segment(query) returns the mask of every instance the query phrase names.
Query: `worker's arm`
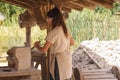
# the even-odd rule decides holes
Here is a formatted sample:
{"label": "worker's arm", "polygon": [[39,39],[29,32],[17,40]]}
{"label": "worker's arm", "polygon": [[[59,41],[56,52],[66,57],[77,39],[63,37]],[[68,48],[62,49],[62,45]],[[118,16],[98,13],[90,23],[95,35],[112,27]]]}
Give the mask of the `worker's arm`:
{"label": "worker's arm", "polygon": [[47,41],[46,41],[45,45],[43,47],[39,46],[39,42],[35,42],[34,45],[37,49],[43,53],[46,53],[51,45],[53,44],[51,43]]}

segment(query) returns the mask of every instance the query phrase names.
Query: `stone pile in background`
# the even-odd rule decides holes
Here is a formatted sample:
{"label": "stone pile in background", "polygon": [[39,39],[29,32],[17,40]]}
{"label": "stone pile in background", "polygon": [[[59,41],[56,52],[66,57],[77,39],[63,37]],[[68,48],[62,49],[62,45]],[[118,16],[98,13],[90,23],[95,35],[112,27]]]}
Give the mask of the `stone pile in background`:
{"label": "stone pile in background", "polygon": [[100,40],[96,38],[97,39],[88,40],[81,42],[80,46],[73,52],[73,67],[77,67],[76,66],[80,67],[80,69],[87,70],[96,69],[100,68],[94,63],[94,61],[88,57],[87,53],[89,53],[93,58],[100,66],[102,68],[110,68],[114,65],[116,66],[120,66],[120,40],[116,40],[104,41],[100,41]]}

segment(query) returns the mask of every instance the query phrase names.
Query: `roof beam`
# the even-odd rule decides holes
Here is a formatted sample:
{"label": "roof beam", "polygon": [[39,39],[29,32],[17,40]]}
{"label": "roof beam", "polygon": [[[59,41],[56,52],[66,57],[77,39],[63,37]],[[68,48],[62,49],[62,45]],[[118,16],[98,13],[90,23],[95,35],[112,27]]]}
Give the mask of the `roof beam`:
{"label": "roof beam", "polygon": [[59,7],[63,5],[62,4],[67,2],[70,1],[79,1],[77,0],[51,0],[53,4],[54,4]]}
{"label": "roof beam", "polygon": [[[40,1],[38,2],[34,0],[16,0],[14,1],[18,2],[22,4],[25,4],[31,6],[31,9],[35,9],[34,8],[42,5],[46,5],[44,1],[44,4],[41,4]],[[41,2],[42,2],[42,1],[41,0]]]}
{"label": "roof beam", "polygon": [[78,0],[52,0],[52,2],[57,3],[63,2],[74,1],[80,1]]}
{"label": "roof beam", "polygon": [[51,3],[51,0],[47,1],[49,0],[31,0],[37,2],[37,4],[46,5],[48,4],[46,3]]}
{"label": "roof beam", "polygon": [[117,1],[120,2],[120,0],[114,0],[116,3]]}
{"label": "roof beam", "polygon": [[64,6],[62,8],[63,11],[70,13],[71,11],[71,9]]}
{"label": "roof beam", "polygon": [[77,6],[85,7],[93,10],[97,7],[96,6],[94,3],[91,3],[87,1],[80,0],[78,1],[72,1],[68,2],[71,3]]}
{"label": "roof beam", "polygon": [[23,0],[12,0],[22,4],[29,5],[30,7],[30,4],[34,4],[29,1]]}
{"label": "roof beam", "polygon": [[103,0],[109,3],[114,3],[116,1],[114,0]]}
{"label": "roof beam", "polygon": [[103,0],[86,0],[88,1],[98,5],[101,5],[102,6],[110,9],[113,8],[113,3],[108,3],[107,1]]}
{"label": "roof beam", "polygon": [[31,9],[31,6],[23,3],[18,2],[14,0],[0,0],[0,1],[12,4],[18,6],[25,8]]}
{"label": "roof beam", "polygon": [[83,11],[83,7],[79,6],[76,5],[68,2],[64,3],[63,2],[63,6],[69,8],[70,8],[81,11],[82,9]]}

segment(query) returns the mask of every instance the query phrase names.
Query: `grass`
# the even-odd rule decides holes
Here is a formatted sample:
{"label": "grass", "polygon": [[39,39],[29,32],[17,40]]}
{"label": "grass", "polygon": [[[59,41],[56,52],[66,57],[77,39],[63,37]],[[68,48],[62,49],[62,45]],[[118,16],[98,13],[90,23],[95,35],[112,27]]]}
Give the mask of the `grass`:
{"label": "grass", "polygon": [[72,11],[72,13],[71,13],[67,22],[67,24],[69,27],[75,40],[75,47],[78,47],[80,43],[81,42],[85,40],[89,40],[95,38],[99,38],[101,40],[111,40],[111,39],[113,40],[118,39],[120,35],[119,36],[120,31],[119,28],[119,24],[118,22],[120,18],[120,16],[115,15],[111,14],[111,11],[110,10],[106,10],[106,12],[100,13],[98,13],[92,10],[85,9],[81,12],[76,11]]}

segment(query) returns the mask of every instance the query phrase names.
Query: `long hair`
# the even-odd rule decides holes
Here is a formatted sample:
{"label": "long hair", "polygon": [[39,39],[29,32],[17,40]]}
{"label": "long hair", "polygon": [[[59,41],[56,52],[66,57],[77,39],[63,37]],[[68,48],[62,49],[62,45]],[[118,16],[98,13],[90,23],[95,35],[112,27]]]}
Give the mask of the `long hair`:
{"label": "long hair", "polygon": [[57,26],[62,26],[65,36],[68,37],[68,31],[65,23],[63,19],[63,16],[59,9],[56,7],[54,8],[47,13],[47,16],[51,18],[53,18],[52,23],[52,29],[53,29]]}

